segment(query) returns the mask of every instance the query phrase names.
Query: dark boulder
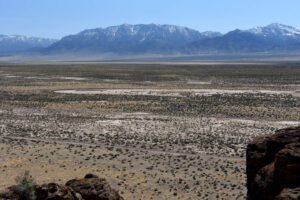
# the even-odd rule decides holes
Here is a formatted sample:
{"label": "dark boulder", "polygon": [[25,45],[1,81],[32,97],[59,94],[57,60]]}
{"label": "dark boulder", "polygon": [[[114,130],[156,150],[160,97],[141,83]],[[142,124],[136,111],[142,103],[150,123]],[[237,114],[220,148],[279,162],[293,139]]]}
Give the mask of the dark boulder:
{"label": "dark boulder", "polygon": [[292,128],[279,130],[275,134],[256,138],[247,146],[247,178],[248,200],[262,200],[287,199],[291,199],[288,194],[291,190],[291,195],[296,197],[296,199],[300,199],[298,191],[296,188],[300,187],[300,127]]}
{"label": "dark boulder", "polygon": [[66,186],[73,189],[75,192],[80,194],[84,200],[123,200],[123,199],[118,193],[118,192],[111,188],[111,187],[106,180],[95,175],[91,174],[87,174],[83,179],[75,179],[71,180],[66,183]]}
{"label": "dark boulder", "polygon": [[35,186],[35,192],[36,200],[78,200],[78,198],[76,198],[76,196],[73,190],[65,186],[56,184],[57,183],[48,183],[50,184],[46,184],[39,186]]}

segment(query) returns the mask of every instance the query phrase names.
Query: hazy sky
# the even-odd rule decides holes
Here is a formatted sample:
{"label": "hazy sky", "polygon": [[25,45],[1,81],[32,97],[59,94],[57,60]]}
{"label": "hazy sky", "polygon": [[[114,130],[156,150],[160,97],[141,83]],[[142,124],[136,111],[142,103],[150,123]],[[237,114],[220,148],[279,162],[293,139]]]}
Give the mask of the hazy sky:
{"label": "hazy sky", "polygon": [[104,27],[126,23],[132,24],[145,23],[170,24],[186,26],[200,31],[213,30],[222,32],[226,32],[235,28],[246,29],[256,26],[266,25],[275,22],[300,27],[300,0],[0,0],[0,34],[18,34],[42,37],[58,38],[70,34],[74,34],[84,29],[91,28]]}

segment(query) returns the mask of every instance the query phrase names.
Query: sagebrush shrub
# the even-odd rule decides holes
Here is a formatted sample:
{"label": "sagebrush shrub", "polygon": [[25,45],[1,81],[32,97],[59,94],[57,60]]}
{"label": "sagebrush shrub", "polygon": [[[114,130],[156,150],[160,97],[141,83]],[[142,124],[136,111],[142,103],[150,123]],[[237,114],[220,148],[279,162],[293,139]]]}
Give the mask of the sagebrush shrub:
{"label": "sagebrush shrub", "polygon": [[34,188],[35,182],[31,175],[30,177],[29,171],[25,171],[24,175],[16,177],[15,182],[16,180],[16,185],[12,187],[13,191],[19,196],[19,200],[35,200]]}

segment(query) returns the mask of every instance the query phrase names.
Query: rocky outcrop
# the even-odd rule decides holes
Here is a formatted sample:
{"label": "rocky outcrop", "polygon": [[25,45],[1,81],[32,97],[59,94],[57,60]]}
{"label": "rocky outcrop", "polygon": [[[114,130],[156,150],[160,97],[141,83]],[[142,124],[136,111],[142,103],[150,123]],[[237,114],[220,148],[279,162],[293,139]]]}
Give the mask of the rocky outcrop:
{"label": "rocky outcrop", "polygon": [[56,199],[61,200],[59,199],[77,200],[77,199],[79,200],[81,198],[77,198],[77,195],[72,189],[62,185],[59,185],[55,183],[48,183],[50,184],[46,184],[39,186],[40,185],[35,186],[35,195],[37,200],[49,200]]}
{"label": "rocky outcrop", "polygon": [[300,200],[300,127],[293,128],[278,130],[275,134],[256,138],[247,146],[247,176],[248,200],[278,200],[293,199]]}
{"label": "rocky outcrop", "polygon": [[66,183],[66,186],[74,190],[75,192],[80,194],[84,200],[123,200],[123,198],[118,194],[119,193],[110,187],[110,186],[105,179],[101,178],[98,177],[92,174],[87,174],[84,179],[75,179],[71,180]]}
{"label": "rocky outcrop", "polygon": [[[61,185],[54,183],[45,184],[41,185],[34,185],[34,191],[35,199],[38,200],[124,200],[119,194],[116,190],[112,189],[106,180],[95,175],[91,174],[87,174],[83,179],[74,179],[67,182],[66,185]],[[0,199],[19,200],[18,195],[13,192],[12,188],[8,188],[8,189],[0,194]]]}

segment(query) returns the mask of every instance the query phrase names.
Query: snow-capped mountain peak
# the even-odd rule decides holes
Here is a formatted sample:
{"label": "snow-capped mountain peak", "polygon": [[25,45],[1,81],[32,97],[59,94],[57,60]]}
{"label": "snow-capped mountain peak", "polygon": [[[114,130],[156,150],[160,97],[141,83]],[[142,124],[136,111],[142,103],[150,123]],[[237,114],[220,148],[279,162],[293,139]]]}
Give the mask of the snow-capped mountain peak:
{"label": "snow-capped mountain peak", "polygon": [[209,32],[200,33],[199,31],[195,30],[185,27],[173,25],[150,24],[139,24],[135,25],[127,24],[123,24],[118,26],[112,26],[105,28],[88,29],[83,31],[78,34],[79,35],[87,37],[97,37],[97,35],[104,35],[111,39],[118,38],[126,36],[147,37],[149,38],[165,36],[165,37],[176,36],[184,37],[188,40],[194,40],[201,39],[207,37],[211,37],[220,36],[221,34],[217,32]]}
{"label": "snow-capped mountain peak", "polygon": [[250,29],[248,31],[252,33],[266,37],[300,37],[300,29],[294,27],[281,24],[277,23],[274,23],[266,26],[262,26]]}
{"label": "snow-capped mountain peak", "polygon": [[157,24],[138,24],[134,25],[128,24],[124,24],[117,26],[112,26],[105,28],[88,29],[77,34],[64,37],[63,39],[52,45],[48,48],[49,52],[57,49],[65,51],[66,49],[70,51],[78,51],[84,49],[88,51],[107,52],[112,52],[110,51],[119,52],[162,52],[173,51],[182,46],[197,40],[219,36],[221,34],[217,32],[210,32],[200,33],[199,31],[189,28],[175,25]]}

